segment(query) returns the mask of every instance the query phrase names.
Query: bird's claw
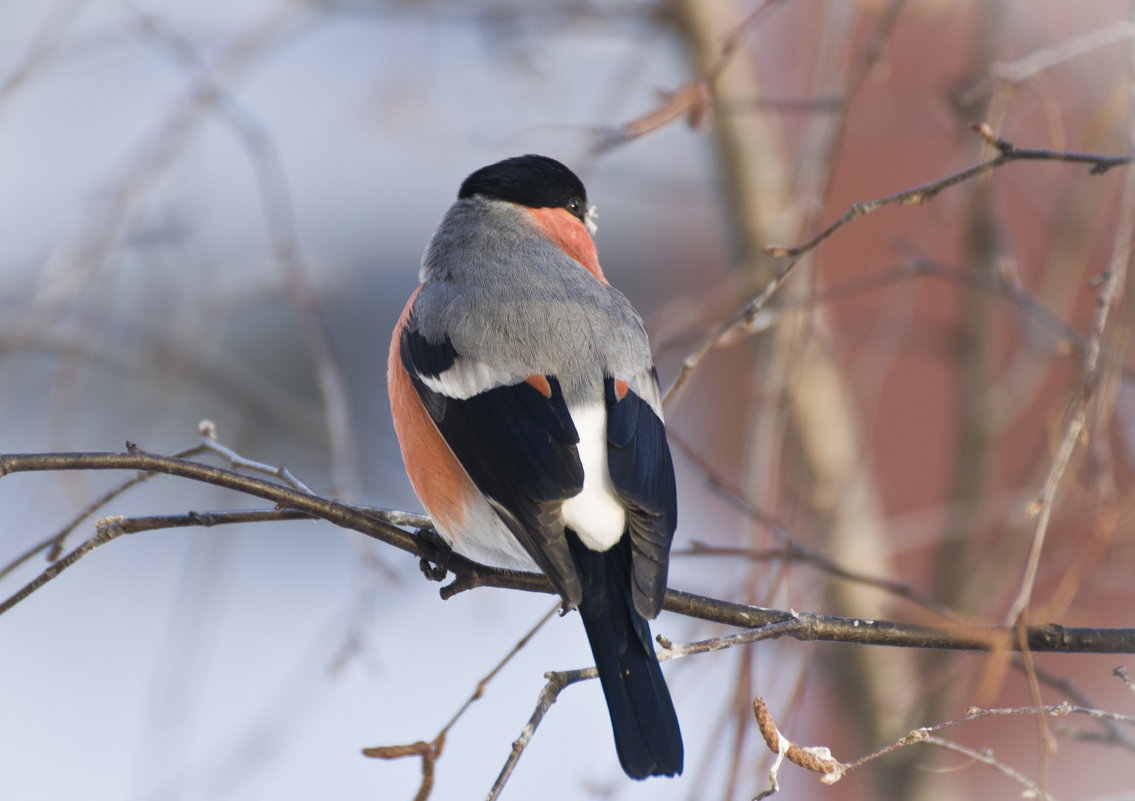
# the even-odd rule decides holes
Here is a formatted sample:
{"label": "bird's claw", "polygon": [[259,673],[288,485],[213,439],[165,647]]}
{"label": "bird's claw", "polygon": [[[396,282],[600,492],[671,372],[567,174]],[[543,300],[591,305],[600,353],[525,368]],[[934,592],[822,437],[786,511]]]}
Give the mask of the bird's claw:
{"label": "bird's claw", "polygon": [[448,565],[452,549],[433,528],[420,528],[415,533],[421,547],[422,555],[419,561],[419,567],[424,576],[429,580],[439,582],[444,581],[449,572]]}

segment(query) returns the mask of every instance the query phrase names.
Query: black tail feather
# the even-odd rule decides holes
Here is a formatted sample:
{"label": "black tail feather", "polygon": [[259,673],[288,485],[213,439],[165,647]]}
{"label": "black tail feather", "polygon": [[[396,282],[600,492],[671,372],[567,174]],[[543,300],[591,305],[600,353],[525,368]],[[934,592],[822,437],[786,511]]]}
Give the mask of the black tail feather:
{"label": "black tail feather", "polygon": [[568,538],[582,584],[582,601],[579,607],[608,706],[619,760],[628,776],[638,779],[653,775],[675,775],[683,770],[683,747],[677,717],[654,651],[653,642],[647,621],[634,609],[631,591],[630,543],[628,536],[606,552],[595,551],[585,546],[573,532],[568,531]]}

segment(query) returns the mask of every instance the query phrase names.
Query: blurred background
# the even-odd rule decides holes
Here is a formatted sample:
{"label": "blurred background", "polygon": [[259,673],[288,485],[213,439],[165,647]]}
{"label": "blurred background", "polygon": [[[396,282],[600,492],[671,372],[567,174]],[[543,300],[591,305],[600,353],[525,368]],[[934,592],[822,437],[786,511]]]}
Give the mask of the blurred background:
{"label": "blurred background", "polygon": [[[435,1],[0,0],[0,451],[119,451],[127,440],[164,454],[194,446],[200,419],[215,421],[220,442],[257,461],[285,465],[316,492],[417,513],[389,423],[384,371],[388,336],[416,277],[421,250],[468,172],[506,156],[537,151],[563,160],[582,176],[600,213],[597,241],[605,272],[647,318],[663,382],[783,266],[760,248],[803,243],[857,203],[937,180],[995,155],[969,127],[979,121],[1021,148],[1131,153],[1134,21],[1120,0],[849,0]],[[681,503],[670,586],[720,598],[800,610],[918,622],[1005,621],[1019,595],[1045,481],[1056,488],[1028,618],[1084,626],[1131,626],[1134,615],[1132,317],[1124,287],[1133,223],[1129,170],[1029,160],[948,188],[926,205],[885,207],[844,227],[810,254],[751,326],[719,339],[667,404]],[[323,523],[297,522],[148,532],[103,546],[0,618],[0,796],[24,799],[412,799],[422,778],[418,760],[369,761],[359,749],[432,739],[486,674],[554,603],[550,597],[481,588],[442,603],[411,557]],[[522,757],[503,798],[748,799],[766,787],[771,756],[754,729],[752,697],[764,696],[784,735],[851,761],[921,726],[959,718],[967,707],[1073,702],[1132,716],[1135,698],[1111,672],[1125,657],[1037,654],[1038,689],[1002,658],[788,641],[718,652],[665,664],[688,749],[682,777],[633,783],[618,769],[599,686],[589,682],[566,689]],[[994,757],[1058,799],[1135,799],[1135,740],[1082,719],[1020,715],[956,725],[941,736]],[[449,733],[431,798],[482,798],[499,772],[550,671],[589,664],[582,628],[572,616],[547,623]],[[1018,798],[1026,785],[966,756],[915,745],[885,756],[829,788],[794,765],[780,771],[783,798]],[[12,564],[124,475],[22,473],[0,480],[0,564]],[[255,499],[160,476],[109,503],[95,517],[257,507]],[[680,643],[729,633],[730,629],[663,613],[652,629]],[[0,597],[7,598],[46,567],[42,553],[4,573]],[[92,533],[90,521],[68,538],[67,551]]]}

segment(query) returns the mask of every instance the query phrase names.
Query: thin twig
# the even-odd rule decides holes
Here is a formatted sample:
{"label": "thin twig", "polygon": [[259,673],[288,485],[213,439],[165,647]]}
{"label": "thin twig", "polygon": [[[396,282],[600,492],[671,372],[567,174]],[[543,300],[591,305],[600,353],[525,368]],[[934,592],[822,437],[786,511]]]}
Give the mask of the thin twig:
{"label": "thin twig", "polygon": [[1045,71],[1103,47],[1135,36],[1135,24],[1130,20],[1122,20],[1062,41],[1050,47],[1043,48],[1013,61],[992,64],[989,75],[958,98],[957,103],[963,107],[970,106],[1002,83],[1017,84],[1030,80]]}
{"label": "thin twig", "polygon": [[290,470],[284,465],[274,466],[252,460],[242,456],[233,450],[221,444],[211,437],[204,437],[202,444],[202,448],[225,459],[234,470],[247,470],[280,479],[293,488],[309,494],[314,494],[312,490],[292,474]]}
{"label": "thin twig", "polygon": [[518,738],[513,744],[509,757],[486,797],[486,801],[496,801],[512,773],[519,759],[547,712],[555,702],[559,694],[565,687],[582,680],[598,677],[596,669],[592,667],[578,670],[554,672],[546,674],[548,681],[539,696],[535,709]]}
{"label": "thin twig", "polygon": [[22,58],[15,67],[0,83],[0,106],[34,75],[36,71],[49,61],[59,48],[67,31],[76,19],[85,4],[85,0],[57,0],[50,8],[45,19]]}
{"label": "thin twig", "polygon": [[[1031,666],[1029,669],[1036,678],[1050,688],[1057,691],[1077,707],[1094,708],[1098,706],[1066,678],[1059,677],[1039,667]],[[1111,745],[1117,745],[1135,753],[1135,738],[1116,722],[1105,718],[1095,718],[1105,733],[1092,737],[1095,741]],[[1021,657],[1015,657],[1014,668],[1022,672],[1027,669]],[[1085,733],[1079,735],[1082,739],[1089,739],[1089,735]]]}
{"label": "thin twig", "polygon": [[1056,801],[1056,799],[1022,774],[1004,763],[994,758],[992,750],[988,749],[972,749],[944,739],[932,736],[928,736],[920,742],[960,754],[970,759],[987,765],[1020,784],[1026,789],[1026,797],[1043,799],[1041,801]]}
{"label": "thin twig", "polygon": [[690,378],[708,352],[735,334],[749,332],[759,319],[759,314],[802,258],[851,221],[889,205],[916,205],[928,202],[946,189],[1015,161],[1030,160],[1080,163],[1092,165],[1091,174],[1095,175],[1131,162],[1132,156],[1117,156],[1019,148],[1005,140],[994,136],[987,125],[972,126],[987,142],[999,150],[999,154],[992,159],[940,179],[893,194],[852,204],[844,214],[813,238],[797,246],[770,245],[764,250],[772,256],[788,260],[761,292],[730,318],[720,324],[702,344],[684,359],[676,377],[663,396],[667,403]]}
{"label": "thin twig", "polygon": [[107,543],[125,533],[114,525],[118,518],[110,517],[96,521],[96,533],[63,557],[53,562],[34,579],[11,596],[0,602],[0,616],[28,597],[34,592],[54,579],[61,573],[98,546]]}
{"label": "thin twig", "polygon": [[[164,515],[141,518],[122,518],[120,523],[121,533],[131,533],[168,528],[293,519],[300,519],[311,516],[291,511],[257,512],[208,512],[200,513],[191,511],[185,515]],[[128,490],[155,477],[155,472],[141,472],[93,500],[59,531],[50,537],[32,546],[0,569],[0,579],[38,553],[46,551],[45,558],[51,563],[60,557],[67,537],[86,519]],[[175,458],[187,459],[207,451],[224,458],[234,469],[245,469],[282,479],[295,489],[314,494],[284,466],[275,467],[248,459],[216,441],[216,425],[210,420],[201,420],[198,425],[198,433],[201,437],[200,444],[175,454]],[[387,521],[397,525],[407,524],[404,518]]]}
{"label": "thin twig", "polygon": [[[933,745],[957,752],[996,769],[1026,787],[1035,797],[1052,798],[1042,789],[1015,770],[995,759],[990,751],[985,749],[977,751],[962,747],[937,737],[938,733],[961,724],[987,718],[1032,715],[1039,714],[1046,717],[1065,717],[1071,715],[1082,715],[1098,720],[1105,720],[1135,726],[1135,716],[1125,715],[1064,703],[1055,705],[1001,708],[968,708],[961,717],[916,729],[904,736],[850,763],[844,763],[834,758],[826,748],[802,748],[787,742],[776,726],[763,699],[758,697],[754,702],[754,711],[759,729],[766,744],[771,751],[806,769],[822,774],[822,781],[827,784],[834,784],[850,772],[896,750],[918,743]],[[770,774],[771,790],[776,788],[775,766]]]}
{"label": "thin twig", "polygon": [[768,748],[777,755],[777,759],[769,772],[770,787],[755,798],[765,798],[779,791],[777,777],[782,758],[791,762],[810,771],[822,774],[824,783],[831,784],[841,779],[848,767],[834,758],[826,747],[802,747],[791,742],[779,730],[763,698],[757,696],[752,705],[758,729]]}
{"label": "thin twig", "polygon": [[198,85],[196,92],[213,98],[222,121],[228,124],[244,147],[252,166],[274,255],[283,275],[285,288],[297,315],[312,361],[322,401],[334,483],[338,493],[354,494],[359,486],[357,442],[341,363],[331,341],[317,292],[311,281],[295,232],[295,215],[285,168],[274,139],[264,125],[215,78],[213,73],[187,38],[163,25],[155,16],[138,12],[138,24],[141,31],[164,45],[179,64],[190,72]]}
{"label": "thin twig", "polygon": [[994,170],[1008,163],[1023,160],[1038,160],[1092,164],[1090,174],[1097,175],[1117,166],[1128,164],[1132,161],[1132,156],[1111,156],[1039,149],[1022,149],[1003,139],[994,136],[986,124],[975,124],[973,129],[999,151],[999,156],[940,179],[892,194],[852,204],[843,215],[810,240],[795,246],[769,245],[765,251],[777,258],[794,258],[809,252],[850,222],[886,206],[897,205],[920,205],[930,201],[946,189]]}
{"label": "thin twig", "polygon": [[719,53],[713,64],[700,75],[666,95],[661,105],[647,113],[613,128],[600,129],[596,131],[596,140],[591,149],[591,155],[597,156],[657,130],[683,118],[687,119],[692,127],[696,127],[714,105],[714,88],[717,80],[728,65],[749,32],[780,0],[765,0],[723,37]]}
{"label": "thin twig", "polygon": [[422,761],[422,781],[413,801],[425,801],[431,793],[437,762],[443,752],[449,731],[474,702],[480,699],[488,685],[513,657],[521,651],[535,635],[559,609],[559,604],[549,610],[478,683],[474,691],[433,739],[429,742],[419,741],[407,745],[370,747],[362,749],[363,756],[388,760],[417,755]]}
{"label": "thin twig", "polygon": [[[140,472],[135,476],[120,483],[90,502],[56,533],[35,544],[0,568],[0,580],[39,553],[45,552],[45,559],[49,562],[53,562],[59,558],[65,545],[66,540],[82,522],[125,492],[141,483],[151,480],[156,474],[152,472]],[[189,458],[201,452],[205,446],[199,445],[176,454],[176,458]]]}
{"label": "thin twig", "polygon": [[985,708],[969,707],[961,717],[918,728],[906,736],[853,762],[847,764],[847,770],[857,768],[899,747],[915,742],[925,742],[927,738],[958,725],[982,719],[994,717],[1029,716],[1040,714],[1050,717],[1065,717],[1069,715],[1081,715],[1100,720],[1108,720],[1135,726],[1135,716],[1124,715],[1065,703],[1055,705],[999,708]]}
{"label": "thin twig", "polygon": [[[136,470],[174,475],[232,489],[272,501],[281,506],[306,512],[340,526],[357,530],[407,551],[417,553],[416,539],[410,534],[362,510],[289,487],[184,459],[157,455],[131,449],[125,453],[39,454],[11,454],[0,456],[0,478],[12,472],[79,469],[86,470]],[[34,580],[0,604],[1,615],[50,581],[96,547],[121,535],[125,530],[112,526],[99,526],[91,538],[58,562],[51,565]],[[123,522],[125,518],[113,518],[114,522]]]}
{"label": "thin twig", "polygon": [[690,550],[674,550],[671,555],[712,556],[738,556],[751,560],[780,559],[784,561],[810,564],[834,577],[878,588],[949,618],[956,619],[956,615],[934,599],[918,591],[909,584],[881,577],[872,576],[844,568],[822,552],[803,545],[783,526],[751,502],[737,489],[729,485],[712,471],[708,463],[679,437],[671,431],[669,438],[672,446],[684,454],[700,471],[712,490],[748,517],[764,526],[783,543],[783,548],[758,552],[750,549],[712,547],[693,540]]}
{"label": "thin twig", "polygon": [[[1075,448],[1086,434],[1089,407],[1100,384],[1104,365],[1101,366],[1100,355],[1112,308],[1123,293],[1131,247],[1125,242],[1115,250],[1098,302],[1098,311],[1086,351],[1082,385],[1074,400],[1062,438],[1044,483],[1041,494],[1031,507],[1030,512],[1035,518],[1033,536],[1018,593],[1006,616],[1006,622],[1012,624],[1022,618],[1029,606],[1056,494],[1064,476]],[[1135,212],[1135,176],[1129,172],[1126,177],[1123,199],[1122,220],[1129,222]],[[1106,170],[1099,165],[1093,172]]]}
{"label": "thin twig", "polygon": [[[548,681],[538,697],[536,707],[512,748],[504,766],[486,797],[486,801],[492,801],[498,797],[539,725],[564,688],[571,684],[598,677],[597,668],[591,667],[585,669],[551,672],[545,674]],[[660,637],[664,647],[656,653],[660,662],[724,649],[761,640],[784,636],[797,626],[795,618],[791,618],[730,636],[714,638],[684,645],[674,644]]]}
{"label": "thin twig", "polygon": [[[1072,326],[1030,292],[1001,274],[984,273],[964,267],[935,260],[920,253],[912,253],[908,260],[873,272],[865,272],[858,277],[817,289],[803,296],[787,295],[781,298],[776,307],[763,309],[758,323],[754,323],[749,330],[764,330],[776,324],[785,312],[796,308],[841,302],[911,279],[930,278],[1001,298],[1019,310],[1025,318],[1068,345],[1078,354],[1084,354],[1089,346],[1089,337]],[[1124,381],[1135,382],[1135,370],[1124,365],[1124,355],[1111,348],[1103,348],[1100,357],[1109,366],[1122,372]],[[656,354],[669,352],[679,345],[677,336],[656,343]]]}

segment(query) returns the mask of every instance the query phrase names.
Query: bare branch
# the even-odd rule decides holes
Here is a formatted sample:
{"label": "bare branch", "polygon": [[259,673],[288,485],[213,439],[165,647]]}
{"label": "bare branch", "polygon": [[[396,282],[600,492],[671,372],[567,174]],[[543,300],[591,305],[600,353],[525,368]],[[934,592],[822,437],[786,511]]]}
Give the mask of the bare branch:
{"label": "bare branch", "polygon": [[548,682],[540,693],[535,710],[526,724],[517,740],[513,743],[511,752],[505,764],[486,797],[486,801],[496,801],[512,773],[521,755],[548,711],[555,702],[560,692],[569,685],[583,680],[597,677],[597,670],[592,667],[584,669],[547,673]]}
{"label": "bare branch", "polygon": [[401,758],[407,756],[418,756],[422,761],[422,781],[414,801],[424,801],[431,793],[437,762],[443,751],[449,731],[472,704],[481,698],[488,685],[513,657],[523,649],[532,638],[558,610],[558,605],[547,612],[478,683],[474,691],[446,724],[430,742],[420,741],[406,745],[369,747],[361,750],[364,756],[388,760]]}
{"label": "bare branch", "polygon": [[[798,640],[835,641],[934,649],[985,651],[999,649],[1016,650],[1012,629],[1002,626],[960,623],[937,627],[773,610],[707,598],[671,589],[667,593],[663,609],[685,616],[746,627],[758,626],[795,620],[790,636]],[[1047,624],[1026,626],[1026,642],[1031,651],[1069,651],[1089,653],[1128,653],[1135,649],[1135,628],[1112,629],[1075,628]]]}
{"label": "bare branch", "polygon": [[823,747],[803,748],[789,742],[778,729],[763,698],[757,697],[752,704],[759,730],[768,748],[779,756],[770,774],[770,789],[757,797],[766,797],[777,791],[776,773],[782,757],[812,772],[821,773],[824,784],[834,784],[851,771],[894,751],[918,743],[925,743],[963,754],[974,760],[990,766],[1022,785],[1037,798],[1052,798],[1020,773],[994,758],[989,749],[975,750],[963,747],[935,736],[939,732],[963,723],[986,718],[1040,714],[1046,717],[1064,717],[1070,715],[1084,715],[1097,720],[1107,720],[1135,726],[1135,717],[1065,703],[1046,706],[983,709],[971,706],[962,717],[913,730],[903,737],[853,762],[843,763],[833,757],[828,749]]}
{"label": "bare branch", "polygon": [[1031,798],[1037,798],[1049,801],[1056,801],[1056,799],[1022,774],[1004,763],[994,758],[992,750],[988,749],[972,749],[953,742],[932,736],[927,736],[922,742],[960,754],[970,759],[987,765],[1020,784],[1026,789],[1026,795]]}
{"label": "bare branch", "polygon": [[[436,543],[393,526],[380,514],[257,478],[179,458],[132,450],[122,453],[76,453],[0,454],[0,478],[16,472],[75,470],[137,470],[163,473],[216,485],[272,501],[281,509],[288,509],[356,531],[434,563],[444,559],[447,568],[457,578],[441,592],[443,599],[478,585],[551,594],[551,584],[543,575],[490,568],[452,553],[440,553]],[[662,608],[681,615],[746,628],[784,623],[774,636],[789,634],[795,639],[954,650],[1015,650],[1018,646],[1012,629],[1001,626],[958,623],[937,627],[773,610],[715,599],[669,589]],[[1032,651],[1096,653],[1135,653],[1135,628],[1076,628],[1047,624],[1023,627],[1022,642]],[[99,522],[95,535],[0,605],[0,615],[16,605],[95,547],[127,533],[130,526],[147,526],[116,516]],[[756,636],[756,632],[741,632],[739,642]],[[766,630],[759,638],[771,636]]]}
{"label": "bare branch", "polygon": [[[596,668],[551,672],[545,674],[548,681],[538,697],[536,707],[515,743],[498,777],[487,796],[486,801],[498,798],[520,758],[541,722],[564,688],[577,682],[599,677]],[[659,661],[681,658],[696,654],[706,653],[760,640],[774,638],[788,632],[796,625],[795,617],[731,636],[710,639],[685,645],[675,645],[659,635],[658,639],[663,647],[657,654]]]}
{"label": "bare branch", "polygon": [[[0,568],[0,580],[40,552],[45,552],[45,557],[48,562],[54,562],[60,557],[66,540],[81,523],[107,504],[130,489],[153,478],[154,472],[140,472],[139,474],[117,485],[89,503],[55,534],[35,544]],[[176,458],[187,458],[201,452],[205,448],[200,445],[176,454]]]}
{"label": "bare branch", "polygon": [[[1104,281],[1098,304],[1098,312],[1088,343],[1083,371],[1082,387],[1073,402],[1059,447],[1047,475],[1040,495],[1029,510],[1036,520],[1031,544],[1018,593],[1006,616],[1006,622],[1013,623],[1022,618],[1028,608],[1047,532],[1055,497],[1076,446],[1087,432],[1089,407],[1101,382],[1101,374],[1106,365],[1101,365],[1100,355],[1112,308],[1123,294],[1126,278],[1127,265],[1131,254],[1130,245],[1118,247]],[[1124,195],[1124,220],[1129,221],[1135,213],[1135,179],[1128,173]]]}
{"label": "bare branch", "polygon": [[199,86],[198,92],[213,98],[222,121],[227,123],[245,149],[253,169],[274,256],[282,272],[285,287],[303,332],[322,399],[334,482],[339,492],[354,492],[359,482],[356,438],[343,371],[324,319],[322,305],[311,279],[295,232],[295,214],[286,171],[273,136],[245,106],[238,101],[214,75],[188,39],[165,26],[155,16],[139,14],[138,24],[143,33],[163,44],[177,62],[191,74]]}
{"label": "bare branch", "polygon": [[783,543],[783,548],[758,552],[750,549],[734,548],[716,548],[694,540],[689,550],[674,550],[673,555],[741,557],[752,560],[779,559],[784,561],[810,564],[831,576],[878,588],[947,617],[955,617],[947,607],[905,583],[846,569],[822,552],[799,543],[785,527],[759,509],[737,489],[728,485],[725,480],[713,473],[708,464],[678,436],[671,432],[669,436],[672,445],[683,453],[697,467],[715,492],[751,519],[767,527],[772,534]]}
{"label": "bare branch", "polygon": [[64,36],[85,5],[84,0],[57,0],[51,7],[41,27],[37,32],[32,42],[15,68],[0,83],[0,106],[6,101],[34,76],[35,72],[52,58],[62,43]]}
{"label": "bare branch", "polygon": [[1120,20],[1092,31],[1061,41],[1054,45],[1036,51],[1010,62],[993,63],[988,76],[958,98],[959,106],[968,106],[989,93],[1001,83],[1018,84],[1032,79],[1045,71],[1103,47],[1135,36],[1135,24],[1130,20]]}
{"label": "bare branch", "polygon": [[[417,553],[416,540],[412,535],[365,511],[289,487],[180,458],[155,455],[137,449],[123,453],[31,454],[10,454],[0,456],[0,477],[16,472],[66,470],[134,470],[165,473],[244,492],[328,521],[345,528],[357,530],[406,551]],[[14,595],[0,603],[1,615],[96,547],[127,532],[112,525],[99,527],[91,538],[59,561],[51,565],[38,577]],[[123,523],[127,518],[113,518],[114,523]]]}
{"label": "bare branch", "polygon": [[202,448],[219,456],[224,459],[235,469],[244,469],[281,479],[295,489],[310,494],[314,494],[307,486],[300,481],[284,466],[273,466],[245,458],[231,449],[217,442],[215,438],[215,429],[209,421],[203,421],[202,426],[213,434],[203,436]]}
{"label": "bare branch", "polygon": [[1090,174],[1097,175],[1115,167],[1131,163],[1133,156],[1113,156],[1041,149],[1023,149],[995,135],[986,123],[978,123],[971,126],[987,143],[999,151],[999,156],[940,179],[893,194],[853,204],[842,216],[813,238],[798,246],[786,246],[770,245],[765,251],[777,258],[795,258],[812,250],[849,222],[889,205],[920,205],[933,199],[946,189],[989,172],[1011,162],[1025,160],[1066,162],[1088,164],[1092,166]]}
{"label": "bare branch", "polygon": [[1014,161],[1028,160],[1057,161],[1092,164],[1091,175],[1100,174],[1111,168],[1131,163],[1132,156],[1116,156],[1018,148],[1005,140],[993,136],[987,125],[977,124],[972,127],[1001,153],[996,157],[941,179],[890,195],[853,204],[842,216],[810,240],[798,246],[769,245],[764,250],[774,257],[789,260],[757,296],[731,317],[719,325],[701,345],[684,359],[676,377],[664,395],[664,402],[668,402],[697,369],[707,353],[732,336],[751,332],[759,327],[761,312],[803,257],[848,223],[887,205],[916,205],[926,203],[948,188],[989,172]]}
{"label": "bare branch", "polygon": [[715,83],[730,61],[746,35],[780,0],[765,0],[723,37],[720,50],[714,63],[700,75],[673,92],[667,94],[660,106],[649,112],[611,129],[600,130],[596,141],[592,148],[592,154],[598,156],[624,144],[651,133],[679,119],[686,118],[692,127],[697,127],[714,105],[714,91]]}
{"label": "bare branch", "polygon": [[277,522],[295,520],[313,520],[317,518],[311,514],[292,509],[252,509],[250,510],[208,511],[200,512],[190,510],[183,514],[175,514],[134,517],[114,518],[118,534],[132,534],[156,530],[189,527],[211,527],[236,524],[266,522]]}

